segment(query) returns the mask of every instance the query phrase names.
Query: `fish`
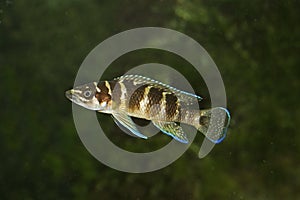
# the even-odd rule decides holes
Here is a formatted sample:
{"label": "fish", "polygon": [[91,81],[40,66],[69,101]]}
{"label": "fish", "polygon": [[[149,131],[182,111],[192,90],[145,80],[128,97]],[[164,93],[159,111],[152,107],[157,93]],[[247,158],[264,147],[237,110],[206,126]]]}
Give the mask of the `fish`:
{"label": "fish", "polygon": [[203,99],[199,96],[176,88],[153,79],[139,75],[124,75],[108,81],[93,82],[77,86],[72,89],[65,92],[65,96],[74,103],[87,109],[107,114],[111,114],[116,124],[121,128],[129,130],[134,136],[145,139],[149,138],[139,131],[135,123],[133,121],[131,117],[149,120],[159,129],[164,133],[170,136],[181,143],[189,143],[187,135],[179,124],[187,124],[194,127],[213,143],[220,143],[226,137],[226,133],[230,122],[230,113],[225,107],[217,107],[205,109],[199,109],[199,105],[195,110],[195,105]]}

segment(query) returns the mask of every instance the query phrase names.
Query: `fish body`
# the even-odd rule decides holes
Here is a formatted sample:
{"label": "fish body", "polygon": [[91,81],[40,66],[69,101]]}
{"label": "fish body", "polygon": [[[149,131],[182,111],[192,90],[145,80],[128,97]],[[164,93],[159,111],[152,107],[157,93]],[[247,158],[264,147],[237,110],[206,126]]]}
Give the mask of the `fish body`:
{"label": "fish body", "polygon": [[[220,107],[210,109],[200,110],[195,107],[202,98],[196,95],[183,91],[177,89],[161,82],[145,77],[137,75],[126,75],[114,79],[110,81],[103,81],[90,83],[78,86],[66,92],[66,97],[75,103],[88,109],[113,115],[114,120],[120,127],[124,127],[137,136],[146,139],[148,138],[138,130],[131,118],[132,117],[140,118],[153,121],[151,122],[164,133],[171,136],[178,141],[184,143],[188,143],[187,137],[178,123],[184,123],[193,126],[201,132],[210,140],[215,143],[221,142],[225,137],[227,129],[230,119],[230,115],[227,109]],[[212,116],[215,118],[214,123],[211,122]]]}

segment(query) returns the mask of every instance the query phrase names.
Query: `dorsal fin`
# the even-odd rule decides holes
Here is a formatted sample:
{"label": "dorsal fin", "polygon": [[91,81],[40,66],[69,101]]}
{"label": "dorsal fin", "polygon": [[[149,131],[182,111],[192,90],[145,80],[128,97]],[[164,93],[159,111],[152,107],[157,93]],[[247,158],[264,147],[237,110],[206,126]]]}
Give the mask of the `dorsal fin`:
{"label": "dorsal fin", "polygon": [[173,93],[178,97],[180,101],[186,103],[186,105],[192,105],[202,100],[202,97],[199,96],[194,94],[183,91],[169,85],[163,83],[156,80],[139,75],[126,75],[113,79],[116,80],[117,80],[121,82],[125,81],[129,81],[133,83],[133,85],[145,85],[145,84],[154,86],[165,90],[168,92]]}

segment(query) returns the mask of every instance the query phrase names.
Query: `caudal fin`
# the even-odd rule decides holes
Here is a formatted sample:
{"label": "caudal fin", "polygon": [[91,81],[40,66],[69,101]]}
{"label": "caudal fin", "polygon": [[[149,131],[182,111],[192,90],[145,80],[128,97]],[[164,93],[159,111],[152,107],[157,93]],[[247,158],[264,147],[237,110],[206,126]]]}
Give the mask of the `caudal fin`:
{"label": "caudal fin", "polygon": [[199,124],[197,128],[197,129],[205,135],[208,139],[214,143],[219,143],[226,137],[226,133],[230,122],[230,116],[229,112],[226,108],[220,107],[209,109],[200,111],[200,117]]}

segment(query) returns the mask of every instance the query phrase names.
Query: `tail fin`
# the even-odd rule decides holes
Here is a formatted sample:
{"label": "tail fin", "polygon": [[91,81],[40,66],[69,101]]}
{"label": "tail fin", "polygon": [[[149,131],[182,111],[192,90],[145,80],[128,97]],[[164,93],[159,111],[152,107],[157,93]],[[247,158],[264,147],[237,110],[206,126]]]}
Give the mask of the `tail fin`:
{"label": "tail fin", "polygon": [[220,143],[226,136],[227,129],[229,125],[230,121],[230,116],[229,112],[226,108],[220,107],[209,109],[200,111],[200,115],[199,126],[196,128],[205,135],[208,139],[214,143]]}

